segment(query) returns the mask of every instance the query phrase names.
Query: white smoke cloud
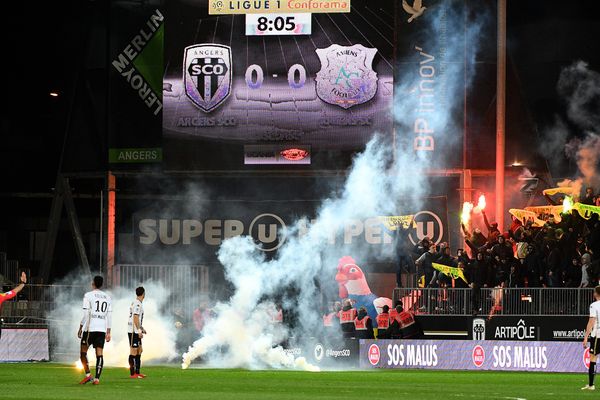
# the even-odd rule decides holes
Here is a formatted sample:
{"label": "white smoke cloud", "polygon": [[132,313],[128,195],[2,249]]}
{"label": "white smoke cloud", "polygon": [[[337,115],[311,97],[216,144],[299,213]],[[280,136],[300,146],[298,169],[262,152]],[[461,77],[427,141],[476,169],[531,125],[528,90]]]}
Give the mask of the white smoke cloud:
{"label": "white smoke cloud", "polygon": [[[56,361],[71,363],[79,359],[80,347],[80,341],[77,337],[77,332],[83,314],[82,303],[84,293],[91,290],[91,278],[83,273],[80,277],[73,279],[67,278],[60,283],[58,294],[54,301],[55,307],[48,315],[50,333]],[[175,341],[176,333],[174,322],[170,316],[163,314],[162,310],[169,296],[169,292],[161,283],[145,282],[146,298],[143,303],[145,312],[143,324],[148,333],[143,339],[143,350],[142,363],[163,362],[173,359],[176,355]],[[105,344],[104,351],[105,366],[128,367],[129,343],[127,333],[127,326],[129,314],[129,306],[136,296],[133,289],[116,288],[112,290],[104,290],[112,297],[112,340]],[[95,365],[95,353],[92,348],[87,353],[91,368]]]}
{"label": "white smoke cloud", "polygon": [[576,162],[581,178],[575,180],[576,185],[577,185],[581,191],[583,184],[597,187],[600,182],[598,172],[598,163],[600,159],[600,136],[595,133],[588,132],[583,139],[573,139],[565,146],[565,150],[570,158],[576,161]]}
{"label": "white smoke cloud", "polygon": [[[404,131],[400,136],[409,137],[410,147],[406,148],[403,142],[395,150],[389,140],[377,135],[367,145],[364,151],[355,157],[342,190],[323,201],[315,220],[310,224],[303,218],[288,228],[286,241],[273,259],[268,259],[255,246],[250,237],[236,237],[223,241],[217,256],[224,267],[226,276],[233,286],[234,293],[229,300],[217,304],[214,309],[216,316],[203,328],[202,337],[193,343],[182,358],[182,368],[188,368],[197,357],[212,367],[261,369],[266,368],[289,368],[317,370],[302,358],[297,359],[285,353],[280,343],[291,337],[297,338],[318,336],[321,331],[318,282],[322,275],[334,275],[338,259],[345,255],[353,256],[358,262],[380,256],[369,246],[355,243],[350,251],[337,240],[333,246],[329,238],[342,235],[340,223],[350,220],[363,220],[381,215],[400,215],[402,205],[415,206],[430,191],[423,170],[431,167],[431,161],[412,150],[412,130],[415,123],[415,111],[419,106],[419,96],[398,96],[393,110],[396,120]],[[462,81],[464,74],[461,63],[453,62],[464,49],[463,14],[454,14],[453,7],[437,7],[426,16],[434,32],[428,40],[434,41],[443,33],[447,39],[444,50],[445,59],[432,61],[430,67],[439,69],[443,77],[440,97],[444,99],[428,114],[429,126],[439,132],[438,136],[444,143],[444,134],[452,132],[453,101],[463,89]],[[282,303],[294,305],[300,322],[291,328],[269,322],[273,308],[272,301],[291,287],[294,295],[283,295]],[[482,19],[478,19],[468,27],[466,34],[471,44],[467,62],[471,68],[476,53]],[[395,89],[398,93],[407,93],[421,84],[421,76],[402,80]],[[437,46],[426,42],[422,44],[424,53]]]}
{"label": "white smoke cloud", "polygon": [[557,87],[559,95],[564,99],[567,107],[567,114],[570,121],[577,125],[579,129],[592,131],[597,130],[600,123],[600,73],[590,69],[587,63],[583,61],[578,61],[562,70],[560,75]]}
{"label": "white smoke cloud", "polygon": [[570,134],[569,130],[565,122],[557,115],[554,118],[554,122],[552,126],[544,131],[543,139],[539,147],[540,154],[544,156],[552,166],[559,167],[565,155],[564,151]]}
{"label": "white smoke cloud", "polygon": [[[340,222],[346,219],[363,219],[391,213],[395,208],[395,194],[409,188],[414,196],[421,197],[423,187],[418,187],[413,180],[399,179],[397,175],[392,175],[386,166],[390,162],[391,154],[386,143],[374,139],[368,146],[362,156],[356,158],[345,188],[339,197],[325,201],[315,221],[304,235],[298,237],[299,225],[306,225],[305,221],[292,226],[287,233],[288,239],[279,250],[277,258],[267,261],[249,237],[237,237],[224,241],[218,252],[219,261],[224,265],[227,279],[234,285],[234,294],[228,302],[219,304],[215,307],[216,319],[212,320],[203,331],[204,336],[196,342],[183,357],[183,367],[187,368],[196,357],[205,356],[216,366],[252,368],[288,368],[301,367],[309,369],[315,368],[302,359],[294,360],[293,356],[286,354],[281,346],[274,346],[287,338],[290,334],[283,326],[270,323],[269,310],[273,310],[272,303],[264,298],[275,297],[291,285],[298,289],[292,301],[296,302],[300,320],[304,323],[293,333],[301,337],[318,331],[321,319],[315,318],[317,289],[315,280],[326,267],[331,268],[343,253],[329,244],[329,238]],[[353,253],[366,254],[366,249],[354,248]],[[219,349],[224,350],[215,357]]]}
{"label": "white smoke cloud", "polygon": [[569,185],[575,187],[578,193],[584,186],[600,187],[600,181],[598,171],[598,163],[600,159],[600,137],[598,133],[598,127],[600,123],[600,73],[589,68],[588,64],[582,61],[577,61],[561,71],[556,90],[563,100],[565,104],[568,123],[556,115],[554,125],[546,131],[541,152],[553,163],[561,159],[563,155],[576,163],[579,176],[569,181]]}

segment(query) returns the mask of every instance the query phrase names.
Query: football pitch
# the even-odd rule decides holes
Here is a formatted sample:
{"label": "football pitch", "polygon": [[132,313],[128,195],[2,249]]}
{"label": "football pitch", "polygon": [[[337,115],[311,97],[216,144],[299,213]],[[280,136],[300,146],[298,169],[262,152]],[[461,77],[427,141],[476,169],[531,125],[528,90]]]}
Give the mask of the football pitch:
{"label": "football pitch", "polygon": [[72,366],[52,363],[31,364],[0,364],[0,399],[115,399],[119,400],[132,399],[152,400],[199,399],[239,400],[246,399],[362,399],[488,399],[567,399],[598,398],[600,393],[581,391],[580,387],[587,383],[585,374],[567,374],[496,372],[450,372],[417,370],[320,372],[223,370],[207,369],[196,369],[182,370],[176,367],[142,367],[147,379],[129,379],[128,370],[123,368],[105,368],[100,385],[77,385],[83,375]]}

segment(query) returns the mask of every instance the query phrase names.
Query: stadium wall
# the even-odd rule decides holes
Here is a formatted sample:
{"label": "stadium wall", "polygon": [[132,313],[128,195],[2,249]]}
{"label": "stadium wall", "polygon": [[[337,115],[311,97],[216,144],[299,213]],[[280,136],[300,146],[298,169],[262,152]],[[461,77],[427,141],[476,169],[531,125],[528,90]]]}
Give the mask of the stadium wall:
{"label": "stadium wall", "polygon": [[49,352],[48,329],[31,329],[3,328],[0,343],[0,362],[46,361],[50,360]]}
{"label": "stadium wall", "polygon": [[526,341],[582,341],[587,320],[587,316],[560,315],[550,316],[537,316],[533,315],[521,316],[509,316],[497,315],[490,319],[485,316],[461,316],[419,315],[416,319],[421,325],[425,338],[430,339],[461,340],[503,340]]}
{"label": "stadium wall", "polygon": [[359,365],[361,369],[383,368],[410,369],[465,370],[520,371],[555,372],[583,373],[589,368],[589,349],[583,349],[580,343],[552,342],[497,341],[437,340],[360,340],[360,350]]}

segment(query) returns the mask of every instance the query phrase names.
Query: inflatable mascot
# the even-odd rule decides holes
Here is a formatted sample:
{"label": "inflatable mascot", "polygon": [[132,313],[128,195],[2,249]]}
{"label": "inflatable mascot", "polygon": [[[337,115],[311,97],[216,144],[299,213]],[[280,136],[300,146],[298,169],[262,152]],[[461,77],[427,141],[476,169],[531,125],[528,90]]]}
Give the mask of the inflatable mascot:
{"label": "inflatable mascot", "polygon": [[349,298],[355,302],[355,308],[365,307],[368,315],[373,322],[373,326],[377,327],[376,323],[377,315],[381,312],[384,305],[392,306],[392,300],[384,297],[378,297],[372,293],[366,280],[365,275],[352,257],[348,256],[344,256],[339,261],[337,268],[337,273],[335,278],[338,284],[339,290],[339,298],[344,299]]}

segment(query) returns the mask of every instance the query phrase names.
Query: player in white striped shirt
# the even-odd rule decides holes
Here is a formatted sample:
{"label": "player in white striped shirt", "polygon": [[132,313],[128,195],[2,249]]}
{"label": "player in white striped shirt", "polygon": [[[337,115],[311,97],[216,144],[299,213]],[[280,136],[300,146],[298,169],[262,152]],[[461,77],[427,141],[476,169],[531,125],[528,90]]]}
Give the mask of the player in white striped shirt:
{"label": "player in white striped shirt", "polygon": [[590,305],[590,310],[588,323],[586,329],[583,343],[583,347],[587,348],[589,336],[590,350],[590,362],[588,374],[589,381],[587,385],[582,388],[582,390],[595,390],[594,381],[597,356],[600,351],[600,343],[599,339],[600,331],[600,286],[597,286],[594,291],[594,297],[595,301]]}
{"label": "player in white striped shirt", "polygon": [[[94,276],[91,286],[93,290],[85,294],[83,300],[83,315],[77,335],[81,340],[81,359],[86,375],[79,384],[84,384],[92,381],[95,385],[99,384],[99,380],[102,372],[103,364],[103,349],[105,342],[110,342],[111,338],[112,306],[110,296],[104,292],[100,290],[103,284],[103,278],[100,276]],[[87,357],[87,352],[91,344],[95,348],[96,358],[96,365],[95,378],[92,378]]]}
{"label": "player in white striped shirt", "polygon": [[142,303],[145,297],[145,289],[139,286],[136,290],[136,299],[131,303],[128,324],[128,335],[130,347],[129,363],[130,369],[130,378],[144,378],[147,376],[141,373],[140,374],[141,362],[141,355],[143,350],[142,345],[142,339],[146,331],[142,326],[144,314],[143,304]]}

